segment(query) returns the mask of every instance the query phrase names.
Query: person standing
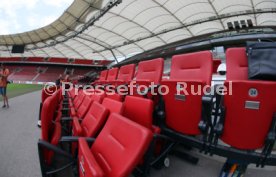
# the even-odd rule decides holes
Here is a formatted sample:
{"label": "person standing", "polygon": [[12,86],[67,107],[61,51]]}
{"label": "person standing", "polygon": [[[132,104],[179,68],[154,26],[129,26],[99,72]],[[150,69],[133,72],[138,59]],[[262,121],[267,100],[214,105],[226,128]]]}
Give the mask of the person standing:
{"label": "person standing", "polygon": [[2,107],[3,108],[7,107],[8,109],[9,107],[9,106],[7,94],[7,87],[8,81],[7,79],[10,73],[8,68],[5,68],[7,67],[3,64],[1,64],[0,75],[0,94],[2,95],[4,104]]}
{"label": "person standing", "polygon": [[58,88],[61,84],[62,76],[62,75],[61,73],[55,83]]}

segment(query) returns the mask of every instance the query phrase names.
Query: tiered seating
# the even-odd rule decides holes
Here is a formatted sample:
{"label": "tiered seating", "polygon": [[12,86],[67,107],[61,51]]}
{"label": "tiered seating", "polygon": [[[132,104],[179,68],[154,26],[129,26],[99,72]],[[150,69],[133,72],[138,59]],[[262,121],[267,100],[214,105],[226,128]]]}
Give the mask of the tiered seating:
{"label": "tiered seating", "polygon": [[99,78],[99,79],[92,83],[92,85],[99,84],[101,84],[102,81],[106,81],[107,76],[108,74],[108,70],[103,70],[105,71],[101,71]]}
{"label": "tiered seating", "polygon": [[64,74],[64,68],[62,67],[49,67],[46,71],[45,73],[40,73],[40,74],[35,80],[35,81],[46,82],[55,82],[55,81],[59,76],[60,74]]}
{"label": "tiered seating", "polygon": [[16,72],[8,78],[11,80],[16,81],[32,81],[35,76],[37,75],[37,67],[33,66],[21,66],[20,69],[22,69],[18,72]]}
{"label": "tiered seating", "polygon": [[135,64],[128,64],[130,65],[126,65],[121,67],[120,68],[118,75],[117,80],[111,82],[111,84],[117,86],[127,84],[129,84],[132,80],[134,76],[135,70]]}
{"label": "tiered seating", "polygon": [[109,84],[116,80],[118,73],[119,69],[117,68],[111,68],[113,69],[109,69],[108,72],[107,76],[105,81],[101,81],[100,85],[101,84]]}
{"label": "tiered seating", "polygon": [[86,73],[93,71],[90,69],[74,69],[73,76],[72,77],[78,76],[82,76],[86,74],[88,74]]}
{"label": "tiered seating", "polygon": [[[57,153],[67,154],[67,158],[72,156],[70,155],[58,147],[60,141],[69,141],[73,143],[72,146],[75,150],[75,142],[79,139],[79,159],[82,155],[80,154],[88,155],[82,158],[87,158],[88,162],[91,161],[88,151],[83,152],[83,148],[86,148],[86,139],[80,139],[74,136],[92,137],[94,137],[99,133],[95,142],[100,141],[107,142],[110,140],[110,136],[115,138],[117,142],[124,142],[118,147],[125,146],[124,151],[119,150],[121,158],[125,156],[125,162],[120,173],[125,174],[130,174],[137,164],[147,149],[152,138],[152,134],[151,131],[119,115],[122,113],[123,103],[107,98],[106,97],[101,105],[98,101],[94,101],[89,107],[90,96],[76,96],[73,100],[77,102],[78,99],[83,100],[78,110],[79,111],[89,108],[89,109],[83,119],[75,117],[73,119],[73,129],[72,127],[73,137],[61,137],[63,123],[58,120],[63,120],[63,118],[56,117],[61,115],[54,111],[56,110],[61,111],[60,106],[61,97],[60,96],[61,91],[59,89],[53,96],[49,97],[44,101],[42,109],[42,138],[38,143],[40,155],[41,168],[44,175],[49,170],[48,167],[54,163],[53,159],[54,155],[53,151]],[[126,150],[130,148],[138,152],[136,154],[131,154]],[[103,130],[98,132],[105,123],[109,112],[111,113]],[[110,144],[107,149],[113,147],[112,151],[116,150],[116,141],[114,145]],[[138,117],[134,112],[130,115]],[[104,136],[108,132],[112,134]],[[95,92],[92,96],[99,94]],[[104,153],[104,148],[100,151]],[[115,118],[119,120],[114,122]],[[135,125],[138,129],[132,127]],[[114,128],[109,129],[110,126]],[[148,132],[145,134],[141,132]],[[74,104],[73,107],[78,105]],[[130,103],[126,103],[127,106]],[[131,144],[127,143],[131,141]],[[133,150],[129,151],[133,153]],[[81,163],[85,163],[82,160]],[[96,166],[92,166],[93,169]],[[117,169],[117,167],[111,167]],[[95,145],[94,143],[92,150]],[[113,158],[109,159],[112,161]],[[81,93],[85,92],[79,91]]]}
{"label": "tiered seating", "polygon": [[[85,95],[83,90],[71,90],[62,98],[60,90],[44,101],[42,108],[42,139],[38,142],[43,175],[50,171],[49,165],[56,167],[53,152],[55,152],[55,157],[63,156],[71,161],[57,171],[55,167],[52,172],[58,172],[72,165],[74,172],[77,168],[74,162],[78,159],[79,176],[115,176],[122,177],[130,174],[134,169],[142,166],[142,171],[146,176],[150,167],[165,156],[178,143],[195,148],[210,155],[214,154],[235,160],[237,163],[242,160],[244,164],[254,163],[258,165],[276,165],[276,156],[271,154],[272,148],[276,139],[276,103],[270,100],[276,100],[276,83],[267,81],[248,81],[247,70],[247,60],[244,48],[228,49],[226,54],[227,74],[227,80],[224,85],[227,90],[232,88],[231,95],[209,94],[212,90],[218,87],[211,88],[211,82],[213,71],[213,61],[211,51],[206,51],[172,56],[170,77],[161,81],[164,62],[163,58],[139,62],[136,78],[132,81],[135,65],[128,65],[119,69],[115,68],[103,71],[99,80],[93,84],[110,84],[116,86],[133,83],[138,87],[143,85],[147,87],[152,83],[156,85],[166,86],[169,90],[168,94],[159,96],[155,99],[145,90],[147,97],[144,98],[129,95],[124,98],[116,93],[110,96],[105,90],[89,90],[90,95]],[[88,143],[94,142],[90,150]],[[261,148],[262,152],[258,154],[257,150]],[[154,159],[156,155],[162,156]]]}

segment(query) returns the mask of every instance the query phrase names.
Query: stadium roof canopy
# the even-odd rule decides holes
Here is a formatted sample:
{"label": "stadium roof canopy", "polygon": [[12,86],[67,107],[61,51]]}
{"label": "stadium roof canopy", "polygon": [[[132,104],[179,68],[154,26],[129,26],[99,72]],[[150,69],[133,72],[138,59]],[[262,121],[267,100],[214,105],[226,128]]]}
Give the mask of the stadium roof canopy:
{"label": "stadium roof canopy", "polygon": [[[0,57],[18,56],[27,57],[35,56],[40,57],[58,57],[100,60],[107,59],[112,61],[115,57],[120,60],[127,58],[136,54],[168,44],[200,35],[228,30],[227,22],[246,20],[250,19],[254,26],[276,26],[276,0],[123,0],[119,3],[122,0],[75,0],[71,6],[64,12],[62,16],[52,23],[45,27],[28,32],[10,35],[0,35]],[[25,54],[11,54],[11,49],[13,45],[25,45]]]}

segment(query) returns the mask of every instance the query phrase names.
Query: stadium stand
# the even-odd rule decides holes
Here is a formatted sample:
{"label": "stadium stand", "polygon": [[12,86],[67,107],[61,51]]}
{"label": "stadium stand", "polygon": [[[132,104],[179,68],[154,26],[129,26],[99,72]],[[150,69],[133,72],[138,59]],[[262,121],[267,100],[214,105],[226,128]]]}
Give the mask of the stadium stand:
{"label": "stadium stand", "polygon": [[58,78],[60,74],[64,74],[65,70],[63,67],[50,67],[51,68],[47,68],[45,71],[44,69],[44,72],[39,74],[39,76],[33,81],[48,82],[53,82]]}
{"label": "stadium stand", "polygon": [[[138,1],[106,0],[75,0],[67,10],[55,22],[36,30],[16,34],[0,35],[0,61],[12,71],[7,80],[15,83],[44,84],[39,100],[33,99],[41,93],[36,92],[11,100],[11,108],[0,109],[0,176],[11,177],[29,177],[33,176],[52,177],[143,177],[167,176],[171,177],[188,176],[200,177],[205,176],[232,177],[274,177],[276,169],[276,77],[275,66],[276,43],[271,41],[276,40],[275,2],[262,0],[240,1],[199,1],[142,0]],[[255,74],[262,75],[257,80],[250,77],[253,57],[259,62]],[[41,120],[38,131],[29,131],[29,127],[34,127],[34,119],[38,116]],[[61,75],[67,77],[58,84],[54,84]],[[5,74],[1,71],[0,80],[5,82]],[[16,47],[20,48],[22,53],[15,51]],[[36,156],[30,151],[39,151]],[[31,107],[29,100],[35,101]],[[34,147],[34,138],[38,146]],[[39,164],[41,173],[37,173]],[[23,121],[22,115],[27,116]],[[254,48],[254,42],[258,47]]]}
{"label": "stadium stand", "polygon": [[16,69],[18,71],[14,71],[13,69],[13,73],[9,78],[10,80],[19,81],[32,81],[35,77],[37,74],[37,67],[33,66],[22,66]]}

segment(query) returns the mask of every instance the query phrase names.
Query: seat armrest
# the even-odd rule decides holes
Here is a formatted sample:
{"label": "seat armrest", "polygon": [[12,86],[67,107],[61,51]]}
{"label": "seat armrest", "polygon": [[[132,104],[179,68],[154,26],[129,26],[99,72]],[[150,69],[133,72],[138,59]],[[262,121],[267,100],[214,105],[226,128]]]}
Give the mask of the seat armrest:
{"label": "seat armrest", "polygon": [[63,117],[62,116],[61,121],[72,121],[74,119],[70,117]]}
{"label": "seat armrest", "polygon": [[63,136],[62,138],[61,136],[60,142],[78,142],[79,138],[83,138],[89,143],[93,143],[95,140],[95,138],[85,137],[71,136]]}
{"label": "seat armrest", "polygon": [[155,140],[162,139],[162,140],[175,141],[173,139],[167,136],[160,134],[156,134],[156,132],[153,136],[154,141]]}
{"label": "seat armrest", "polygon": [[45,149],[50,150],[59,155],[61,155],[69,159],[74,160],[73,156],[67,152],[63,150],[58,147],[53,145],[46,141],[40,139],[38,142],[39,149],[40,148],[47,148]]}
{"label": "seat armrest", "polygon": [[84,138],[80,138],[78,144],[79,142],[79,154],[78,152],[79,160],[79,169],[80,175],[81,177],[86,176],[105,176],[103,171],[91,152],[91,151],[88,144],[85,140]]}

